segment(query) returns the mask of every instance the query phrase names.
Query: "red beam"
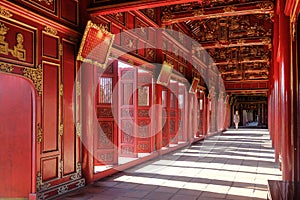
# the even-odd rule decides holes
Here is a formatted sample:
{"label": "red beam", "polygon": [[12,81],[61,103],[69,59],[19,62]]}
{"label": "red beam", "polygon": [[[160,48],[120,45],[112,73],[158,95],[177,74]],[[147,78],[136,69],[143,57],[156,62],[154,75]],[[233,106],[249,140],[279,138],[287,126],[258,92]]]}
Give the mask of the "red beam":
{"label": "red beam", "polygon": [[266,37],[268,38],[254,39],[246,39],[234,40],[229,42],[223,43],[216,41],[217,42],[202,43],[201,45],[204,49],[217,48],[227,48],[241,46],[245,46],[262,45],[271,45],[271,38]]}
{"label": "red beam", "polygon": [[162,17],[162,23],[165,25],[191,20],[198,20],[215,18],[219,18],[231,16],[247,15],[252,14],[270,14],[274,12],[274,6],[273,2],[268,1],[266,2],[254,2],[229,6],[225,6],[212,8],[198,9],[193,11],[192,13],[189,9],[189,11],[181,12],[173,13],[175,12],[165,12]]}
{"label": "red beam", "polygon": [[88,12],[92,15],[103,15],[121,12],[133,11],[136,10],[153,8],[158,7],[167,6],[177,4],[181,4],[193,2],[201,2],[201,0],[158,0],[160,1],[154,0],[143,0],[141,1],[126,2],[112,4],[100,6],[98,6],[88,9]]}
{"label": "red beam", "polygon": [[263,59],[251,59],[247,60],[235,61],[230,62],[226,61],[215,61],[215,64],[218,65],[223,65],[234,64],[249,63],[266,63],[270,62],[269,59],[265,59],[261,58]]}

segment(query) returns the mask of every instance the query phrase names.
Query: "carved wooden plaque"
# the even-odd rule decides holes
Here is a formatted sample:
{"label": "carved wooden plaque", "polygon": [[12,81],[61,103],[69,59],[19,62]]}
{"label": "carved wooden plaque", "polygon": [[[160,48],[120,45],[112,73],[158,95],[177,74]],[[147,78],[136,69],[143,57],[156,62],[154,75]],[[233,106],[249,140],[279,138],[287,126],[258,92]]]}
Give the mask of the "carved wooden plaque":
{"label": "carved wooden plaque", "polygon": [[82,40],[77,58],[77,60],[90,63],[99,66],[103,68],[106,68],[106,66],[108,59],[109,54],[113,43],[114,37],[114,35],[106,31],[104,27],[93,23],[90,21],[88,21]]}

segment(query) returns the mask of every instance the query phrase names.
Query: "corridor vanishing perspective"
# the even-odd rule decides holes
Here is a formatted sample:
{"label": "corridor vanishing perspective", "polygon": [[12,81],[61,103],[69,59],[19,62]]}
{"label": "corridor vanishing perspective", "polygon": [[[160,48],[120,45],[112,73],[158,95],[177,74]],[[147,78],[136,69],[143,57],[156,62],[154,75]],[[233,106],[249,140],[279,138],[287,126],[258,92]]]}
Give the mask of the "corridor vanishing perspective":
{"label": "corridor vanishing perspective", "polygon": [[229,130],[206,139],[188,147],[159,157],[152,160],[96,182],[86,187],[62,197],[61,199],[83,199],[94,200],[103,199],[108,200],[112,199],[116,200],[143,199],[175,200],[218,199],[267,199],[267,180],[282,180],[281,173],[276,165],[274,161],[274,153],[270,139],[269,132],[266,130],[245,129],[237,131]]}

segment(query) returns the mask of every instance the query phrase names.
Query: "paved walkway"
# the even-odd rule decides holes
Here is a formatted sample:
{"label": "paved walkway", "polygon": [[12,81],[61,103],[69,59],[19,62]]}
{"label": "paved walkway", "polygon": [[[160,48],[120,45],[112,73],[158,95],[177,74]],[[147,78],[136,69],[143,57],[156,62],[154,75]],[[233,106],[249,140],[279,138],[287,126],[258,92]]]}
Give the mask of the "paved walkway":
{"label": "paved walkway", "polygon": [[63,197],[62,199],[115,200],[134,200],[138,199],[167,200],[204,200],[235,199],[239,200],[248,199],[267,199],[267,179],[281,180],[281,173],[276,167],[274,163],[274,154],[267,130],[231,130],[224,133],[205,140],[186,149],[182,149],[167,155],[161,157],[99,181],[80,190]]}

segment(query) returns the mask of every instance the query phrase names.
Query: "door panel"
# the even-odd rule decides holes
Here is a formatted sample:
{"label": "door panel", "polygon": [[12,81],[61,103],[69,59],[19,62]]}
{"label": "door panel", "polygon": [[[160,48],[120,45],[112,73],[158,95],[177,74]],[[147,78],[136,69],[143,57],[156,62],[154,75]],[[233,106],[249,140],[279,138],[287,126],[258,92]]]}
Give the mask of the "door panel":
{"label": "door panel", "polygon": [[185,123],[186,123],[185,119],[185,115],[186,99],[186,95],[185,86],[183,85],[179,85],[178,96],[178,141],[187,141],[187,136]]}
{"label": "door panel", "polygon": [[113,165],[117,164],[118,159],[117,148],[117,126],[114,119],[114,112],[115,106],[117,102],[117,95],[113,91],[117,81],[117,63],[115,62],[108,67],[104,74],[98,73],[98,81],[96,99],[95,98],[96,104],[97,116],[98,120],[96,136],[94,138],[94,166],[109,165]]}
{"label": "door panel", "polygon": [[0,175],[1,179],[0,184],[0,197],[15,198],[28,198],[31,187],[31,183],[32,141],[33,114],[32,109],[33,108],[31,87],[29,83],[21,78],[0,73],[0,119],[1,123],[0,128],[0,134],[1,138],[0,143]]}
{"label": "door panel", "polygon": [[151,121],[152,117],[152,112],[151,114],[150,109],[152,105],[152,76],[150,73],[144,72],[146,73],[140,73],[139,71],[138,76],[138,113],[137,118],[138,116],[137,149],[138,153],[150,153],[154,150],[153,144],[153,140],[152,129],[153,129]]}
{"label": "door panel", "polygon": [[63,171],[62,169],[63,176],[65,176],[76,172],[76,164],[79,160],[79,154],[78,156],[79,149],[76,149],[76,140],[78,139],[76,136],[75,125],[76,123],[75,118],[76,108],[74,100],[74,95],[73,90],[75,82],[76,66],[75,60],[76,50],[76,44],[67,40],[63,40],[63,44],[64,48],[63,47],[64,54],[63,52],[62,71],[63,90],[62,107],[62,115],[63,133],[59,133],[62,135],[62,149]]}
{"label": "door panel", "polygon": [[178,130],[178,92],[178,83],[176,82],[171,82],[170,85],[171,90],[170,93],[170,131],[170,143],[175,144],[179,143],[178,142],[178,134],[177,136]]}
{"label": "door panel", "polygon": [[162,115],[162,147],[165,147],[169,145],[170,141],[170,102],[170,93],[168,89],[169,88],[163,87],[162,92],[162,108],[163,106]]}
{"label": "door panel", "polygon": [[136,85],[137,79],[137,68],[119,68],[119,75],[120,78],[119,83],[119,114],[120,112],[119,121],[119,125],[120,127],[119,132],[120,136],[119,145],[120,156],[127,157],[137,157],[137,151],[136,149],[137,145],[136,132],[137,125],[136,127],[137,112],[136,114],[137,108],[137,83]]}

